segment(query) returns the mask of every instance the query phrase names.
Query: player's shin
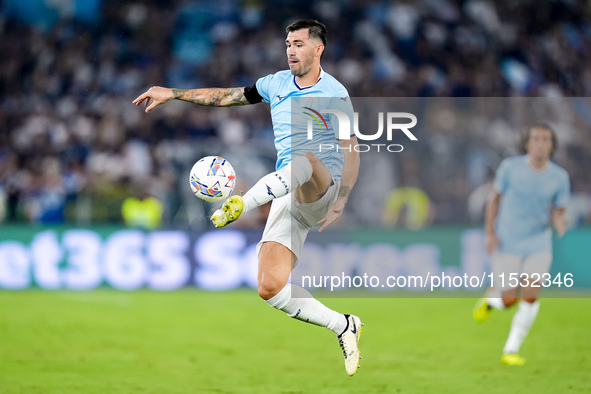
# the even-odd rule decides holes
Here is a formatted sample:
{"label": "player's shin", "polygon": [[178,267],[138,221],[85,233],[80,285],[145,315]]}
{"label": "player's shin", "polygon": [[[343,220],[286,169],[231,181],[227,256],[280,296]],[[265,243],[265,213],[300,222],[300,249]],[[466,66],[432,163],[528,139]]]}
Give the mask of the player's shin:
{"label": "player's shin", "polygon": [[310,323],[328,328],[338,335],[342,333],[345,329],[347,324],[346,318],[341,314],[327,307],[317,300],[306,290],[298,286],[288,283],[277,295],[266,301],[270,306],[283,311],[291,317]]}
{"label": "player's shin", "polygon": [[248,211],[264,204],[272,200],[286,195],[305,183],[312,177],[313,170],[309,160],[304,156],[298,156],[291,161],[288,165],[280,170],[269,174],[260,179],[243,197],[244,205],[244,212]]}
{"label": "player's shin", "polygon": [[536,318],[539,308],[539,301],[532,303],[527,302],[522,300],[519,304],[518,309],[513,318],[509,335],[503,351],[504,354],[517,354],[520,348]]}

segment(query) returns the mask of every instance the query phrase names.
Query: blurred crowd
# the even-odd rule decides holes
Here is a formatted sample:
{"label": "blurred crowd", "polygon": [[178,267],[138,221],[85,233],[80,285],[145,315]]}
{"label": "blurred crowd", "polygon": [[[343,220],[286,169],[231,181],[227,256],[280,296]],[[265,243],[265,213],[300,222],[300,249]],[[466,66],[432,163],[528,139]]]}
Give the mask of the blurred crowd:
{"label": "blurred crowd", "polygon": [[[122,221],[121,207],[125,198],[151,196],[162,203],[162,226],[206,227],[211,207],[192,196],[187,177],[191,165],[203,155],[222,155],[238,169],[240,191],[274,168],[275,153],[269,113],[266,104],[236,108],[208,108],[172,101],[147,115],[130,101],[153,85],[183,88],[246,86],[262,76],[286,68],[284,27],[297,19],[316,18],[328,25],[328,45],[322,61],[323,68],[344,83],[352,97],[448,97],[591,96],[591,9],[588,2],[564,0],[539,3],[535,1],[440,0],[398,1],[362,0],[311,1],[217,0],[154,0],[128,1],[98,0],[96,13],[82,18],[71,12],[53,11],[53,19],[27,20],[10,4],[0,8],[0,219],[11,222],[91,224]],[[421,197],[423,211],[412,215],[412,229],[428,224],[480,222],[483,202],[500,158],[516,152],[517,131],[494,122],[499,118],[490,118],[483,133],[472,133],[470,128],[458,127],[443,115],[425,130],[423,147],[400,157],[371,157],[371,161],[391,169],[375,215],[389,218],[381,224],[395,226],[401,212],[382,215],[382,210],[405,207],[403,194],[391,196],[386,193],[399,187],[415,188]],[[555,159],[571,173],[578,222],[587,222],[591,208],[591,138],[588,102],[582,100],[576,118],[556,120],[561,145]],[[343,224],[366,224],[363,209],[351,212]],[[361,200],[372,185],[362,179],[351,200]],[[263,214],[244,220],[244,226],[261,226]]]}

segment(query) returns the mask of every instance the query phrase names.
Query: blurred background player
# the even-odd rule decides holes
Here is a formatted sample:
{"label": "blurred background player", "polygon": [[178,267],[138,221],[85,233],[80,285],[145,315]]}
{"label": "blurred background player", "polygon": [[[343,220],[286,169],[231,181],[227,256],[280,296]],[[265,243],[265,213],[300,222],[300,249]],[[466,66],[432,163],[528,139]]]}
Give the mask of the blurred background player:
{"label": "blurred background player", "polygon": [[[522,291],[518,309],[513,318],[509,335],[503,350],[502,363],[512,365],[523,365],[526,360],[517,354],[537,315],[539,307],[538,297],[545,274],[549,273],[552,260],[552,243],[551,222],[561,238],[566,230],[566,208],[570,195],[569,173],[549,159],[557,146],[557,139],[554,131],[550,126],[543,124],[530,127],[523,137],[522,146],[527,154],[508,158],[502,161],[497,171],[493,191],[486,208],[485,229],[487,240],[487,251],[492,254],[492,263],[494,274],[494,288],[490,289],[487,296],[480,300],[474,311],[474,318],[481,323],[490,316],[493,309],[504,309],[516,304],[519,298],[519,287]],[[523,276],[525,280],[521,280],[520,286],[514,286],[510,279]]]}
{"label": "blurred background player", "polygon": [[147,112],[171,99],[177,99],[207,106],[228,106],[254,104],[264,101],[270,103],[277,153],[277,171],[265,176],[242,197],[233,195],[211,216],[215,227],[222,227],[238,219],[241,214],[273,200],[268,220],[258,250],[259,265],[258,280],[258,294],[271,306],[285,312],[291,317],[328,328],[337,334],[344,355],[346,372],[351,376],[357,371],[360,359],[358,344],[362,323],[357,316],[340,314],[326,307],[301,287],[288,283],[289,276],[298,259],[308,232],[312,227],[322,224],[321,231],[338,219],[344,208],[359,171],[359,155],[352,147],[356,141],[355,137],[338,141],[343,148],[339,153],[334,151],[311,153],[321,143],[336,143],[336,134],[321,133],[312,141],[302,144],[291,138],[298,132],[306,133],[305,129],[300,130],[291,121],[291,99],[304,96],[334,98],[332,109],[337,105],[353,119],[352,108],[347,90],[333,77],[322,70],[320,60],[326,46],[326,26],[314,20],[304,20],[290,24],[285,31],[289,69],[259,79],[254,85],[240,88],[183,90],[153,87],[133,101],[137,106],[145,102]]}

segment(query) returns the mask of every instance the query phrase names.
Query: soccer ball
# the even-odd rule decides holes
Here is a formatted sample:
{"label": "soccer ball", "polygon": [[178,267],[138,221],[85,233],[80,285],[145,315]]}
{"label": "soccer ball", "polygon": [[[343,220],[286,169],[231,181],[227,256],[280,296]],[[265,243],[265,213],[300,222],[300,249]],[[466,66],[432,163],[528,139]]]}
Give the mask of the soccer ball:
{"label": "soccer ball", "polygon": [[224,199],[228,197],[234,189],[236,177],[234,170],[230,163],[222,157],[216,156],[208,156],[201,159],[194,164],[190,172],[190,185],[193,192],[198,198],[208,202],[216,202]]}

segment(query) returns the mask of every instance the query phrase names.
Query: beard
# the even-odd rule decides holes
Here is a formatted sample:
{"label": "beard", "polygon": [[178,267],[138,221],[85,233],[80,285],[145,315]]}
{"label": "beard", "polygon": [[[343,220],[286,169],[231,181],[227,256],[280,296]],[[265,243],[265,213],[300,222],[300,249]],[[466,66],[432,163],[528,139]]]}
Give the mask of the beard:
{"label": "beard", "polygon": [[309,63],[305,63],[301,60],[299,60],[295,65],[291,66],[290,67],[291,74],[297,77],[301,77],[304,76],[309,73],[312,67],[311,62]]}

